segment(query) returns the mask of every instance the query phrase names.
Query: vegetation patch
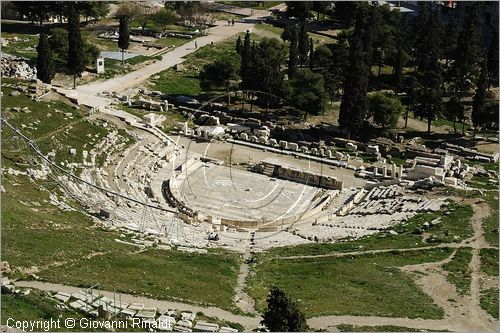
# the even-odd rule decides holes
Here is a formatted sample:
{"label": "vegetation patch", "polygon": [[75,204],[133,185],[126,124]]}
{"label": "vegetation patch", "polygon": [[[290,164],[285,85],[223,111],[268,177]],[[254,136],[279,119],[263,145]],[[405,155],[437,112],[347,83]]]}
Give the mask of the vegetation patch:
{"label": "vegetation patch", "polygon": [[463,295],[470,293],[471,275],[469,266],[472,258],[472,253],[470,248],[459,248],[456,252],[451,261],[443,265],[443,268],[448,272],[447,276],[447,280],[456,286],[458,293]]}
{"label": "vegetation patch", "polygon": [[216,45],[209,45],[202,47],[198,50],[186,56],[186,60],[176,68],[170,68],[158,74],[157,78],[150,80],[155,90],[159,90],[166,94],[177,95],[185,95],[196,96],[201,93],[200,82],[198,75],[203,66],[227,55],[232,55],[236,56],[235,45],[235,38],[231,38]]}
{"label": "vegetation patch", "polygon": [[86,287],[99,283],[102,289],[142,295],[155,298],[167,299],[204,305],[213,305],[230,310],[233,309],[233,293],[239,269],[239,258],[236,254],[220,252],[203,255],[154,249],[138,253],[115,252],[68,264],[40,272],[39,276],[48,281]]}
{"label": "vegetation patch", "polygon": [[126,252],[131,249],[129,246],[118,243],[113,239],[119,236],[114,232],[108,232],[92,227],[93,223],[90,217],[83,213],[76,211],[63,211],[49,203],[49,192],[60,194],[57,190],[57,183],[30,182],[25,176],[17,176],[3,175],[3,185],[6,191],[2,196],[2,260],[8,261],[11,266],[20,268],[41,267],[77,260],[92,254],[111,251]]}
{"label": "vegetation patch", "polygon": [[159,60],[161,60],[161,56],[151,57],[149,56],[140,55],[124,60],[124,65],[120,60],[105,58],[105,73],[99,75],[99,78],[109,79],[119,75],[123,75],[144,66]]}
{"label": "vegetation patch", "polygon": [[270,286],[274,284],[280,287],[293,297],[298,300],[300,306],[308,317],[325,315],[365,315],[435,319],[442,318],[443,310],[436,306],[430,297],[423,292],[409,276],[400,271],[398,267],[402,266],[442,260],[451,254],[450,248],[403,252],[393,251],[385,253],[323,258],[285,260],[281,259],[272,259],[260,262],[253,268],[253,273],[250,278],[248,292],[256,301],[257,310],[262,310],[265,306],[265,300]]}
{"label": "vegetation patch", "polygon": [[[66,318],[73,318],[77,322],[85,316],[73,310],[60,310],[56,308],[58,302],[48,297],[39,291],[33,290],[27,295],[2,294],[1,311],[2,309],[2,325],[6,325],[9,318],[16,320],[31,321],[36,321],[42,319],[47,320],[59,318],[63,323]],[[51,327],[50,331],[67,331],[68,329],[62,325],[59,327]],[[72,331],[82,331],[79,327],[75,327]],[[37,331],[42,331],[42,329],[38,329]]]}
{"label": "vegetation patch", "polygon": [[489,192],[486,199],[491,211],[490,216],[483,220],[484,236],[486,240],[490,245],[498,247],[499,245],[499,209],[498,192]]}
{"label": "vegetation patch", "polygon": [[[360,326],[345,324],[341,324],[336,326],[339,331],[344,332],[420,332],[423,330],[411,328],[399,326],[390,325],[372,326]],[[428,332],[444,332],[440,331],[426,330]]]}
{"label": "vegetation patch", "polygon": [[482,308],[494,318],[498,320],[499,318],[499,292],[498,288],[491,288],[482,291],[480,300],[480,304]]}
{"label": "vegetation patch", "polygon": [[499,253],[498,249],[494,248],[484,248],[480,250],[481,266],[483,273],[489,276],[498,276],[499,272]]}

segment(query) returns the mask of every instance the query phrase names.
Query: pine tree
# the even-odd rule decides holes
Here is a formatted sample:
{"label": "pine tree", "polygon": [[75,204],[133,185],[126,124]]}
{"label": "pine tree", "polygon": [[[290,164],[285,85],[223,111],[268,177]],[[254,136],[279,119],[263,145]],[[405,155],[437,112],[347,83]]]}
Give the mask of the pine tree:
{"label": "pine tree", "polygon": [[307,60],[307,58],[309,50],[309,38],[308,36],[305,22],[302,22],[300,26],[300,30],[298,44],[299,53],[300,65],[303,66],[305,61]]}
{"label": "pine tree", "polygon": [[314,62],[313,64],[314,58],[314,47],[312,38],[309,38],[309,66],[312,71],[314,64]]}
{"label": "pine tree", "polygon": [[297,70],[298,52],[298,34],[296,26],[292,27],[289,33],[290,33],[290,43],[289,54],[288,71],[288,75],[289,79],[292,79]]}
{"label": "pine tree", "polygon": [[339,123],[340,127],[348,131],[348,138],[350,138],[351,132],[361,128],[366,117],[367,111],[368,70],[365,64],[365,56],[363,50],[363,44],[360,35],[354,35],[350,47],[350,63],[347,71],[345,75],[344,86],[344,91],[340,107],[339,118]]}
{"label": "pine tree", "polygon": [[474,137],[476,132],[477,127],[481,125],[481,121],[485,106],[485,102],[487,86],[488,85],[487,78],[487,61],[484,61],[481,70],[480,75],[478,79],[475,95],[473,98],[472,108],[472,112],[471,116],[473,125]]}
{"label": "pine tree", "polygon": [[124,51],[129,48],[130,38],[129,25],[128,18],[124,15],[123,14],[120,18],[119,23],[119,31],[118,46],[121,50],[122,56],[122,66],[124,63]]}
{"label": "pine tree", "polygon": [[76,76],[80,77],[85,68],[85,57],[83,49],[83,41],[81,36],[80,27],[79,14],[73,3],[69,8],[68,21],[68,65],[69,73],[73,75],[74,88],[76,88]]}
{"label": "pine tree", "polygon": [[40,34],[39,42],[37,48],[38,55],[37,56],[37,78],[41,80],[42,82],[51,84],[50,83],[53,78],[55,74],[53,61],[52,56],[52,52],[49,44],[47,35],[44,33]]}
{"label": "pine tree", "polygon": [[242,45],[241,36],[238,36],[238,40],[237,38],[235,49],[238,55],[239,53],[240,57],[242,53]]}
{"label": "pine tree", "polygon": [[305,316],[298,306],[295,300],[291,299],[285,292],[276,286],[272,286],[267,299],[267,309],[264,313],[262,323],[272,332],[296,332],[307,331],[308,327],[306,321]]}

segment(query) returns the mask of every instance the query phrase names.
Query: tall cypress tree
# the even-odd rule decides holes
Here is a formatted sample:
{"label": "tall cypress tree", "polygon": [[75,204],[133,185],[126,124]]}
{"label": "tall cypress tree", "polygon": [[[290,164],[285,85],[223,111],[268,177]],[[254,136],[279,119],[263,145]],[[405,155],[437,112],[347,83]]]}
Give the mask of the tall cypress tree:
{"label": "tall cypress tree", "polygon": [[305,61],[307,60],[307,58],[309,50],[309,38],[308,36],[305,22],[300,23],[300,29],[298,45],[299,53],[300,65],[303,66]]}
{"label": "tall cypress tree", "polygon": [[289,79],[292,79],[297,70],[298,52],[298,34],[296,26],[292,26],[289,31],[290,37],[289,59],[288,64],[288,75]]}
{"label": "tall cypress tree", "polygon": [[251,44],[249,31],[247,30],[244,40],[242,52],[241,72],[242,84],[243,89],[249,89],[251,84]]}
{"label": "tall cypress tree", "polygon": [[312,71],[314,65],[313,60],[314,62],[314,47],[312,38],[309,38],[309,66]]}
{"label": "tall cypress tree", "polygon": [[41,80],[42,82],[46,83],[50,83],[53,78],[55,74],[51,48],[50,48],[48,40],[46,33],[41,33],[40,35],[39,42],[37,48],[37,78]]}
{"label": "tall cypress tree", "polygon": [[80,77],[85,68],[85,57],[83,51],[83,41],[81,36],[79,14],[74,3],[69,6],[68,25],[68,65],[69,73],[73,75],[74,87],[76,89],[76,77],[79,76]]}
{"label": "tall cypress tree", "polygon": [[130,41],[130,37],[129,26],[128,17],[124,15],[122,15],[121,17],[120,15],[119,26],[119,31],[118,46],[121,50],[122,56],[122,66],[124,63],[124,51],[129,48]]}
{"label": "tall cypress tree", "polygon": [[453,15],[451,19],[446,28],[443,41],[444,49],[445,61],[445,65],[447,65],[451,59],[455,59],[459,38],[460,31],[460,27],[459,22],[456,16],[457,15]]}
{"label": "tall cypress tree", "polygon": [[499,76],[499,64],[498,60],[499,56],[498,32],[493,31],[492,38],[488,50],[487,66],[488,70],[488,86],[498,86]]}
{"label": "tall cypress tree", "polygon": [[430,20],[429,10],[428,6],[429,6],[428,2],[424,1],[419,2],[420,10],[419,16],[417,17],[414,32],[414,38],[415,42],[414,47],[414,56],[418,71],[421,72],[426,68],[427,62],[427,53],[429,36],[428,35],[428,24]]}
{"label": "tall cypress tree", "polygon": [[440,113],[442,106],[442,93],[441,89],[442,83],[440,59],[441,55],[441,40],[442,28],[440,20],[437,13],[433,12],[428,21],[424,30],[427,37],[422,40],[427,47],[427,51],[421,60],[418,70],[419,83],[422,88],[418,97],[419,104],[417,108],[417,114],[421,117],[426,117],[428,124],[428,132],[430,132],[432,120]]}
{"label": "tall cypress tree", "polygon": [[241,57],[242,51],[242,45],[241,36],[238,36],[238,39],[237,39],[235,47],[236,53],[240,55]]}
{"label": "tall cypress tree", "polygon": [[488,85],[487,78],[487,64],[486,66],[487,61],[483,61],[483,65],[481,69],[480,75],[478,79],[476,92],[473,98],[472,108],[472,112],[471,116],[473,125],[474,137],[476,132],[477,127],[481,124],[482,115],[484,111],[485,105],[486,90]]}
{"label": "tall cypress tree", "polygon": [[403,74],[403,70],[406,63],[408,59],[408,51],[410,48],[408,44],[408,31],[406,23],[404,18],[400,20],[400,22],[395,33],[395,44],[396,52],[394,62],[393,81],[398,91],[401,89],[401,85]]}
{"label": "tall cypress tree", "polygon": [[459,99],[463,98],[463,93],[470,88],[469,82],[473,82],[476,81],[478,68],[478,61],[480,53],[480,44],[481,42],[478,4],[475,4],[470,12],[460,36],[457,48],[456,58],[453,64],[452,73],[455,90]]}
{"label": "tall cypress tree", "polygon": [[368,76],[368,71],[365,62],[365,56],[363,50],[363,44],[360,35],[354,35],[350,47],[350,63],[344,81],[344,91],[340,105],[339,120],[340,127],[348,131],[348,138],[350,138],[351,132],[361,128],[366,117],[367,111],[367,100]]}

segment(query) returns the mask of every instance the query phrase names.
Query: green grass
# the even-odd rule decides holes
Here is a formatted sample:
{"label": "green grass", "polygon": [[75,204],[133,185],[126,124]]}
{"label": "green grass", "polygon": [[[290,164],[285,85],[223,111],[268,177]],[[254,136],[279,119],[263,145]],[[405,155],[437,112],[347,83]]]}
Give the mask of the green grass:
{"label": "green grass", "polygon": [[122,292],[143,295],[156,298],[174,300],[205,305],[215,305],[229,310],[233,308],[233,291],[238,273],[238,255],[219,252],[202,255],[185,253],[177,251],[164,251],[155,249],[135,254],[122,252],[116,252],[61,266],[40,272],[39,276],[48,281],[59,283],[64,283],[85,287],[98,283],[105,290],[116,290]]}
{"label": "green grass", "polygon": [[481,268],[484,273],[489,276],[498,276],[499,272],[499,253],[498,249],[490,248],[484,248],[480,250],[481,264]]}
{"label": "green grass", "polygon": [[[360,239],[334,243],[315,243],[284,247],[277,247],[271,249],[261,256],[265,257],[270,256],[287,256],[328,254],[336,252],[348,252],[362,250],[397,249],[431,246],[436,244],[448,242],[458,242],[468,237],[472,234],[472,229],[469,222],[473,214],[471,206],[462,206],[452,202],[447,206],[450,211],[450,215],[444,215],[444,211],[433,213],[426,213],[418,214],[409,219],[405,224],[398,225],[393,228],[399,235],[393,235],[382,233],[371,235]],[[436,235],[435,241],[431,242],[424,242],[422,236],[414,233],[416,229],[421,227],[425,222],[429,222],[437,217],[441,217],[443,223],[431,228],[426,232]],[[459,236],[457,240],[452,237]]]}
{"label": "green grass", "polygon": [[220,1],[223,3],[233,6],[248,8],[261,9],[267,9],[275,6],[283,2],[281,1]]}
{"label": "green grass", "polygon": [[153,57],[140,55],[138,56],[124,60],[124,65],[122,65],[121,60],[118,60],[106,58],[104,62],[105,68],[105,72],[99,75],[99,78],[109,79],[119,75],[123,75],[128,73],[141,67],[159,60],[161,60],[161,56]]}
{"label": "green grass", "polygon": [[274,284],[282,288],[292,296],[298,300],[307,317],[326,315],[365,315],[435,319],[442,318],[444,314],[442,310],[433,303],[432,299],[421,290],[408,275],[401,272],[398,267],[408,265],[442,260],[451,254],[451,249],[434,249],[432,250],[402,252],[392,251],[388,253],[353,256],[289,260],[271,259],[258,263],[253,269],[254,274],[250,275],[248,291],[255,300],[257,308],[262,311],[265,306],[265,300],[270,286]]}
{"label": "green grass", "polygon": [[468,183],[469,186],[475,188],[481,189],[494,190],[498,188],[498,184],[489,182],[490,178],[486,176],[482,176],[474,175]]}
{"label": "green grass", "polygon": [[[177,122],[184,122],[187,120],[183,114],[174,109],[170,108],[168,111],[160,112],[156,111],[155,114],[163,115],[167,119],[163,122],[163,126],[167,129],[173,129]],[[147,114],[151,113],[152,111],[141,109],[143,108],[130,107],[126,105],[118,105],[119,108],[140,118]]]}
{"label": "green grass", "polygon": [[[2,294],[1,311],[2,309],[2,317],[1,324],[6,325],[9,318],[15,320],[36,322],[42,319],[47,321],[51,320],[56,321],[59,319],[59,323],[57,326],[51,325],[50,332],[57,331],[66,332],[69,330],[64,323],[65,319],[70,318],[75,319],[76,326],[70,329],[73,331],[101,331],[101,329],[96,329],[92,330],[87,327],[80,326],[80,320],[85,317],[82,313],[69,309],[60,310],[55,307],[59,302],[51,298],[43,292],[32,289],[29,295],[24,295]],[[116,331],[144,331],[133,327],[131,322],[128,322],[126,329],[120,328]],[[43,326],[33,330],[38,332],[46,331]],[[92,321],[100,319],[91,318]],[[122,318],[121,323],[126,324]],[[9,324],[12,325],[12,321],[9,320]],[[104,331],[114,331],[108,330],[104,329]]]}
{"label": "green grass", "polygon": [[93,224],[90,218],[82,213],[75,211],[62,211],[49,203],[49,191],[58,193],[55,184],[32,183],[25,176],[15,176],[5,175],[2,184],[7,192],[2,195],[2,260],[8,261],[11,266],[27,268],[34,266],[40,268],[47,265],[80,259],[95,252],[104,252],[113,251],[120,252],[130,250],[134,248],[113,241],[119,235],[114,232],[108,232],[95,228],[90,228]]}
{"label": "green grass", "polygon": [[[108,134],[108,129],[96,124],[91,124],[83,119],[84,113],[79,109],[75,109],[68,103],[61,101],[41,102],[36,102],[24,94],[16,97],[9,96],[12,89],[3,87],[2,110],[3,116],[30,138],[35,139],[38,146],[45,155],[51,151],[56,151],[55,162],[59,164],[64,161],[75,162],[79,163],[83,161],[82,150],[90,151],[97,141],[96,135],[101,138]],[[12,157],[18,157],[20,153],[17,148],[17,143],[13,142],[6,143],[3,147],[3,156]],[[31,112],[30,113],[7,111],[5,110],[12,107],[28,108]],[[69,152],[69,148],[77,148],[77,154],[73,156]],[[91,135],[95,140],[93,143],[87,135]],[[9,129],[4,133],[4,139],[9,133]],[[22,128],[22,124],[28,126],[32,123],[31,127]],[[40,124],[32,124],[38,122]]]}
{"label": "green grass", "polygon": [[[2,99],[2,110],[3,116],[20,128],[22,124],[27,125],[36,121],[40,121],[40,125],[36,125],[37,129],[33,130],[28,128],[21,130],[26,134],[36,139],[46,135],[51,132],[67,124],[72,121],[77,121],[83,117],[83,113],[79,110],[75,110],[70,105],[63,102],[38,102],[33,100],[23,93],[18,97],[9,96],[13,89],[2,87],[3,96]],[[5,111],[9,107],[18,107],[22,108],[27,107],[32,113]],[[68,119],[64,113],[71,113],[72,120]],[[16,79],[16,83],[21,85],[25,82]],[[62,111],[62,113],[57,113],[56,110]],[[46,116],[50,113],[50,117]]]}
{"label": "green grass", "polygon": [[284,28],[279,27],[264,23],[260,23],[255,25],[256,29],[259,30],[268,31],[273,33],[279,36],[283,33],[284,29]]}
{"label": "green grass", "polygon": [[181,69],[177,70],[170,68],[158,74],[159,78],[150,81],[154,89],[162,91],[164,93],[176,95],[176,94],[183,95],[196,96],[201,93],[200,82],[198,75],[203,66],[225,55],[231,55],[236,56],[235,45],[235,38],[231,38],[214,46],[208,45],[200,48],[196,51],[186,56],[186,60],[180,65]]}
{"label": "green grass", "polygon": [[[452,121],[445,119],[437,119],[433,121],[432,122],[432,126],[437,126],[441,127],[442,126],[446,126],[450,128],[450,129],[448,130],[453,131],[453,121]],[[463,124],[462,123],[457,121],[456,124],[457,132],[461,132]],[[465,129],[466,131],[469,130],[470,126],[469,124],[465,124]]]}
{"label": "green grass", "polygon": [[491,288],[482,291],[480,300],[480,304],[482,308],[494,318],[498,320],[499,318],[499,292],[498,288]]}
{"label": "green grass", "polygon": [[[341,325],[336,325],[337,329],[341,332],[420,332],[423,330],[411,328],[406,327],[389,325],[375,326],[360,326],[345,324],[339,324]],[[431,330],[425,330],[427,331],[434,332]],[[441,331],[434,331],[437,332],[443,332]]]}
{"label": "green grass", "polygon": [[484,234],[486,241],[493,246],[498,247],[499,243],[499,209],[498,192],[489,192],[487,196],[486,200],[491,210],[490,216],[483,220],[483,224]]}
{"label": "green grass", "polygon": [[457,289],[458,293],[462,295],[470,293],[471,273],[469,267],[470,262],[472,258],[472,253],[470,248],[459,248],[456,253],[453,257],[451,261],[443,265],[443,267],[448,273],[447,277],[448,281],[455,285]]}
{"label": "green grass", "polygon": [[190,41],[190,39],[174,37],[162,37],[162,38],[155,41],[155,44],[164,47],[169,46],[173,47],[177,47],[186,43]]}
{"label": "green grass", "polygon": [[2,45],[2,52],[34,60],[37,58],[37,54],[36,47],[38,43],[38,36],[34,35],[14,33],[8,33],[2,32],[1,35],[2,38],[10,38],[17,37],[21,40],[15,42],[10,40],[7,46]]}
{"label": "green grass", "polygon": [[[78,322],[79,319],[83,318],[83,315],[73,310],[60,310],[56,308],[57,301],[54,300],[46,296],[41,292],[32,289],[31,293],[25,296],[24,295],[2,294],[1,311],[2,309],[2,324],[6,325],[9,318],[16,320],[23,320],[34,321],[42,319],[47,320],[60,318],[62,323],[63,323],[66,318],[73,318]],[[68,331],[61,323],[60,327],[51,327],[50,331]],[[82,331],[80,327],[75,327],[74,331]],[[35,331],[42,331],[42,329],[38,329]]]}

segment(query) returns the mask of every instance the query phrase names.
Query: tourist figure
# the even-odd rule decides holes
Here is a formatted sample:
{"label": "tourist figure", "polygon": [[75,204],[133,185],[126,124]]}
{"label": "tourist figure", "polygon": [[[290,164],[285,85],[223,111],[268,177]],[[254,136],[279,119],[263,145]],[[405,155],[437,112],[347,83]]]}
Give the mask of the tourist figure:
{"label": "tourist figure", "polygon": [[198,48],[197,41],[195,41],[195,49],[197,49]]}
{"label": "tourist figure", "polygon": [[228,26],[232,25],[231,24],[231,22],[229,18],[228,20]]}
{"label": "tourist figure", "polygon": [[232,26],[234,26],[234,19],[232,19],[231,24],[232,22]]}

